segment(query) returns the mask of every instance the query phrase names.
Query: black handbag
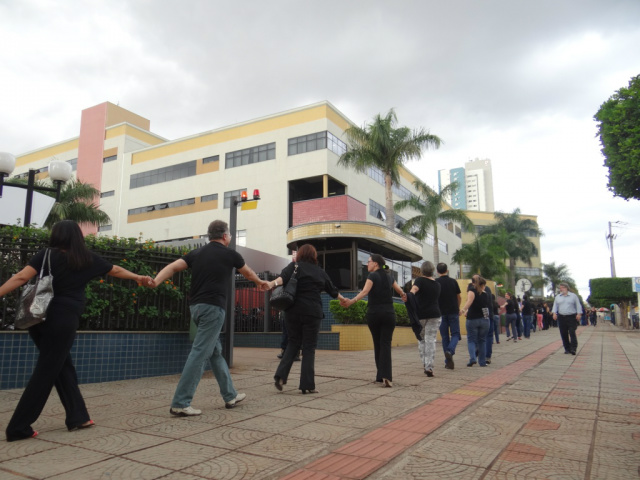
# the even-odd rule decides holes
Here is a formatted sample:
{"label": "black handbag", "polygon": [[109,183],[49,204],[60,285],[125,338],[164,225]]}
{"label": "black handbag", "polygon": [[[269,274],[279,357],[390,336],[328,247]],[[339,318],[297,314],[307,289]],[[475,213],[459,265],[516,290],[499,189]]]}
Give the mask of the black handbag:
{"label": "black handbag", "polygon": [[297,288],[297,278],[296,278],[298,266],[296,262],[293,274],[287,283],[287,284],[276,287],[271,294],[270,303],[271,307],[280,311],[284,311],[291,307],[295,301],[295,297]]}
{"label": "black handbag", "polygon": [[[24,286],[20,298],[14,326],[19,329],[25,329],[45,321],[48,308],[54,294],[53,289],[53,277],[51,273],[50,254],[50,249],[47,249],[44,256],[42,265],[39,276],[34,283]],[[44,276],[45,262],[48,268],[48,275]]]}

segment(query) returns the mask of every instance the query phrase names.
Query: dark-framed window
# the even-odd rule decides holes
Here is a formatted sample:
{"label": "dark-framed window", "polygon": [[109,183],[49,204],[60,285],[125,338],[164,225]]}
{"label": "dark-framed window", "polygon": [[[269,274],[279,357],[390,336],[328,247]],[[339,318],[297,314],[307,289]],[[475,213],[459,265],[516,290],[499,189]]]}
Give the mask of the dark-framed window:
{"label": "dark-framed window", "polygon": [[196,160],[191,161],[180,164],[139,173],[131,175],[130,180],[130,189],[142,187],[188,177],[196,175]]}
{"label": "dark-framed window", "polygon": [[235,196],[236,197],[240,198],[243,191],[246,191],[246,187],[242,189],[232,191],[224,192],[224,207],[225,209],[230,208],[231,204],[231,198]]}
{"label": "dark-framed window", "polygon": [[346,144],[330,132],[325,131],[315,133],[292,138],[288,140],[288,155],[290,156],[327,148],[333,152],[340,156],[346,152]]}
{"label": "dark-framed window", "polygon": [[219,161],[219,155],[216,155],[212,156],[206,157],[202,159],[202,163],[205,164]]}
{"label": "dark-framed window", "polygon": [[218,195],[217,193],[215,194],[211,194],[203,196],[201,196],[201,202],[206,202],[218,200]]}
{"label": "dark-framed window", "polygon": [[116,161],[117,159],[117,155],[110,155],[112,156],[104,157],[103,159],[103,163],[107,163],[109,162]]}
{"label": "dark-framed window", "polygon": [[100,195],[101,198],[111,197],[115,195],[115,191],[113,190],[110,191],[102,192]]}
{"label": "dark-framed window", "polygon": [[175,208],[187,205],[195,204],[195,198],[185,199],[176,201],[163,203],[130,209],[128,211],[128,215],[133,215],[145,213],[153,211],[160,210]]}
{"label": "dark-framed window", "polygon": [[227,153],[225,154],[225,168],[232,168],[275,159],[276,149],[275,141],[271,143]]}

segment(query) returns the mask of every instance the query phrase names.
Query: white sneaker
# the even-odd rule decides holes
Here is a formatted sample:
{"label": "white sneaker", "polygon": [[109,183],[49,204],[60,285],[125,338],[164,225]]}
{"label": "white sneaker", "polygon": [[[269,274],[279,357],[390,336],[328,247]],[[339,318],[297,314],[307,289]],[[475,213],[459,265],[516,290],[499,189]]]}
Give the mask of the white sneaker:
{"label": "white sneaker", "polygon": [[183,408],[175,407],[171,407],[169,412],[173,415],[184,417],[185,416],[196,416],[201,415],[202,411],[194,408],[190,406]]}
{"label": "white sneaker", "polygon": [[238,403],[242,401],[246,398],[246,394],[244,393],[239,393],[236,397],[228,402],[225,403],[225,407],[228,409],[234,408],[237,404]]}

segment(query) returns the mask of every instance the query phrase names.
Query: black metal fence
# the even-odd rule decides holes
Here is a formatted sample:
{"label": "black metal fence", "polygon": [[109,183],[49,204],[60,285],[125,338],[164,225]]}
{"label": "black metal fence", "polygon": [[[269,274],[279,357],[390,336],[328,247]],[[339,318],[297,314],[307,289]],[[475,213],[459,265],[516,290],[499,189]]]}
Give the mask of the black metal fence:
{"label": "black metal fence", "polygon": [[[189,329],[188,293],[191,281],[190,269],[177,274],[155,289],[137,286],[133,282],[108,276],[90,281],[85,291],[87,301],[79,330],[100,331],[185,331]],[[119,265],[138,274],[154,276],[163,267],[181,257],[182,253],[170,248],[157,248],[152,243],[136,244],[129,240],[99,240],[87,243],[93,251],[115,265]],[[236,280],[236,332],[249,332],[281,331],[281,324],[278,312],[269,308],[268,293],[258,291],[254,284],[238,274]],[[26,265],[34,254],[47,245],[42,239],[27,239],[14,236],[0,235],[0,285]],[[19,292],[15,291],[0,299],[0,330],[12,330]],[[275,278],[275,275],[266,272],[258,275],[267,280]]]}

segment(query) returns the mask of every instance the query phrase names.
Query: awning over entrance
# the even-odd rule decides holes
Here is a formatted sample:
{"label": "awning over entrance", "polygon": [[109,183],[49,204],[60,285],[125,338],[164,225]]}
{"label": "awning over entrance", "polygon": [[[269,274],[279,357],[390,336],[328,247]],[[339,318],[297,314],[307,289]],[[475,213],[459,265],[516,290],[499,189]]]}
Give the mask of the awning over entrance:
{"label": "awning over entrance", "polygon": [[328,221],[309,223],[292,227],[287,230],[287,247],[294,250],[306,242],[313,243],[319,241],[333,239],[356,240],[359,248],[369,250],[378,250],[383,256],[397,259],[397,260],[414,262],[422,259],[422,244],[418,241],[401,233],[394,231],[383,225],[366,222],[352,221]]}

